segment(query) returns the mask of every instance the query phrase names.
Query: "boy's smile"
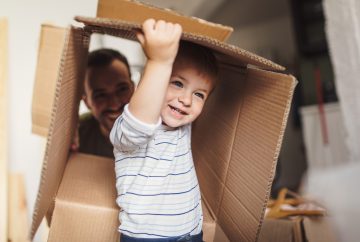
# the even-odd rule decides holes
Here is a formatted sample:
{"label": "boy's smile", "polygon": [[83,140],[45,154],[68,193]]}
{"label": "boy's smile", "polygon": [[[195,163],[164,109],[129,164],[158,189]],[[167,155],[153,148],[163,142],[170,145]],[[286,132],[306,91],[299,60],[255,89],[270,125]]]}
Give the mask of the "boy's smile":
{"label": "boy's smile", "polygon": [[172,74],[165,98],[165,102],[161,112],[161,117],[164,124],[170,127],[174,128],[193,122],[200,114],[207,98],[213,87],[213,82],[208,76],[200,72],[195,68],[190,65],[185,63],[185,61],[178,61],[180,62],[175,62]]}

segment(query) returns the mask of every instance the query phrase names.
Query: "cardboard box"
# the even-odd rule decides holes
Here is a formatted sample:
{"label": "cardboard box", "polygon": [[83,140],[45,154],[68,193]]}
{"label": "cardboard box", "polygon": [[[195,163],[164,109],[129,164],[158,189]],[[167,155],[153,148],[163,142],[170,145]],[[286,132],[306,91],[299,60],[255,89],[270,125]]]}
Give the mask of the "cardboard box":
{"label": "cardboard box", "polygon": [[165,19],[169,21],[178,23],[182,25],[185,32],[197,33],[199,35],[207,36],[221,41],[225,41],[230,36],[233,31],[232,27],[217,24],[193,17],[185,17],[169,9],[162,9],[158,8],[131,0],[98,0],[97,17],[102,18],[119,19],[123,21],[127,21],[140,24],[150,16],[155,19]]}
{"label": "cardboard box", "polygon": [[[296,81],[293,76],[277,73],[285,69],[270,61],[224,42],[197,33],[184,31],[182,38],[208,47],[214,50],[220,64],[220,81],[207,103],[202,114],[193,126],[193,155],[204,203],[204,237],[206,241],[256,241],[258,237],[268,199]],[[55,94],[48,128],[47,143],[38,195],[33,216],[31,235],[33,237],[40,223],[49,209],[55,203],[50,230],[49,241],[117,241],[118,209],[115,204],[115,181],[112,161],[105,158],[80,154],[69,154],[69,148],[77,124],[79,103],[81,96],[90,35],[94,33],[108,34],[128,39],[135,40],[135,31],[140,28],[140,23],[108,19],[76,17],[76,20],[85,24],[83,28],[71,27],[65,30],[63,38],[58,38],[59,42],[64,41],[55,88]],[[56,66],[58,60],[40,54],[37,69],[37,83],[45,70],[40,64],[52,62],[51,66]],[[48,43],[42,38],[43,45],[57,47],[58,45]],[[146,17],[156,16],[156,12],[146,12]],[[49,104],[33,102],[39,107]],[[183,21],[183,28],[187,30],[187,22]],[[138,8],[138,3],[132,6]],[[38,88],[44,87],[39,83]]]}
{"label": "cardboard box", "polygon": [[333,242],[337,241],[336,236],[333,230],[329,221],[329,217],[324,216],[312,217],[306,217],[301,216],[288,219],[265,219],[261,229],[259,238],[259,242]]}

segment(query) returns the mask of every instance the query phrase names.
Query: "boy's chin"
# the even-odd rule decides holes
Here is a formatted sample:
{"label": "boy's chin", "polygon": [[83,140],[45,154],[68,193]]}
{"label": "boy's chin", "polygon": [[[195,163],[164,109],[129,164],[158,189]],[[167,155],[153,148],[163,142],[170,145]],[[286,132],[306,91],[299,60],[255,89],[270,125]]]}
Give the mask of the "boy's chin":
{"label": "boy's chin", "polygon": [[174,129],[178,128],[187,124],[187,122],[178,121],[174,120],[165,120],[167,119],[163,120],[163,124],[168,127]]}

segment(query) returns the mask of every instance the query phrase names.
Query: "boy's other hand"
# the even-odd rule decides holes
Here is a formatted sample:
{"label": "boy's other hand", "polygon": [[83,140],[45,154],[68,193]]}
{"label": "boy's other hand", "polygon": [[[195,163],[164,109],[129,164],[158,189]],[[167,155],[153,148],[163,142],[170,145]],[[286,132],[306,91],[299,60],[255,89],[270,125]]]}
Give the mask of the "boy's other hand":
{"label": "boy's other hand", "polygon": [[172,65],[175,59],[178,49],[180,38],[182,33],[182,29],[181,25],[168,22],[161,20],[148,19],[144,21],[142,27],[143,33],[139,32],[137,33],[137,37],[143,48],[147,58],[151,61]]}

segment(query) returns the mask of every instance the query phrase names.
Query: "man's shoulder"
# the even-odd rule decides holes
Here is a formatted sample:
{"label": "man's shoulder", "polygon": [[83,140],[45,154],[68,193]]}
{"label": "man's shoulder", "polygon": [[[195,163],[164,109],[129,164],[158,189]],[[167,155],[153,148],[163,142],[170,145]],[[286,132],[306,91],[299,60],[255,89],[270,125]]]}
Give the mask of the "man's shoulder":
{"label": "man's shoulder", "polygon": [[80,115],[79,118],[79,126],[80,130],[83,129],[91,128],[99,126],[98,125],[98,123],[94,116],[89,112],[90,113],[85,113]]}
{"label": "man's shoulder", "polygon": [[92,114],[91,112],[86,112],[88,113],[84,113],[79,116],[79,121],[80,125],[82,123],[86,123],[92,121],[96,121],[96,120]]}

